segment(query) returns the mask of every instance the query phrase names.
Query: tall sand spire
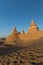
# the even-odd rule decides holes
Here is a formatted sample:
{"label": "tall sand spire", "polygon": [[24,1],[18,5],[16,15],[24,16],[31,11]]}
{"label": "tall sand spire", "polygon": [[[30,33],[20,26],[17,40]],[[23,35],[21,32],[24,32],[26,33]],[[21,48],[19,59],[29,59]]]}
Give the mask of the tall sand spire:
{"label": "tall sand spire", "polygon": [[31,32],[35,31],[39,31],[39,29],[35,23],[33,19],[30,25],[29,31]]}
{"label": "tall sand spire", "polygon": [[14,27],[14,28],[10,35],[6,38],[5,43],[5,45],[15,45],[13,44],[17,45],[14,43],[19,43],[20,41],[19,36],[18,38],[18,33],[16,29],[16,27]]}
{"label": "tall sand spire", "polygon": [[36,26],[36,25],[33,19],[32,20],[32,21],[30,25],[31,26]]}
{"label": "tall sand spire", "polygon": [[17,33],[16,26],[13,28],[13,33]]}

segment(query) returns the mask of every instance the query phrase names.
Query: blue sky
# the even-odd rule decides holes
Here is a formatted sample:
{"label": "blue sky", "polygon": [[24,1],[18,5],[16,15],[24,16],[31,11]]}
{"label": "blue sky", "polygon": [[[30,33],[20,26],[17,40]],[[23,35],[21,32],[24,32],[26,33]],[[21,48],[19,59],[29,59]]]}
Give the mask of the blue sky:
{"label": "blue sky", "polygon": [[18,31],[22,31],[23,28],[25,32],[27,32],[30,25],[32,19],[36,20],[35,21],[35,22],[40,29],[43,30],[43,0],[0,0],[0,37],[4,37],[10,34],[10,33],[14,27],[15,25]]}

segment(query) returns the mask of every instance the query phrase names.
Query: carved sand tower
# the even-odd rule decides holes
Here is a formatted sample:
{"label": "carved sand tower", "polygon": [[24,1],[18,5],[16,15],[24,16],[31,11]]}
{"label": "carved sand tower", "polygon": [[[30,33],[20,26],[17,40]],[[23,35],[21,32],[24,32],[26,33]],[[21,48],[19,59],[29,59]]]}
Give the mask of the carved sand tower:
{"label": "carved sand tower", "polygon": [[11,32],[11,34],[6,38],[5,43],[7,45],[11,45],[15,44],[16,45],[18,43],[20,43],[20,40],[18,36],[18,31],[17,33],[16,26],[13,30],[13,32]]}
{"label": "carved sand tower", "polygon": [[35,23],[33,19],[32,21],[29,29],[29,32],[34,32],[39,31],[39,29]]}
{"label": "carved sand tower", "polygon": [[32,40],[41,39],[39,38],[43,37],[43,31],[40,31],[36,24],[35,23],[33,19],[32,21],[29,28],[27,36],[29,37],[26,37],[30,39],[30,41]]}

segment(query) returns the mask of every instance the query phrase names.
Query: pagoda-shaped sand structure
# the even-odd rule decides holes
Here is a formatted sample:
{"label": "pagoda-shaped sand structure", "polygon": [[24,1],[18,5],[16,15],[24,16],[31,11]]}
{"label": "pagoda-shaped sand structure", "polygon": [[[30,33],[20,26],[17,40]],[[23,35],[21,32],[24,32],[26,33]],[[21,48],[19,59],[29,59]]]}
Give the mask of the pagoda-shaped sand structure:
{"label": "pagoda-shaped sand structure", "polygon": [[17,29],[16,31],[16,27],[14,27],[14,28],[10,35],[6,38],[5,43],[7,45],[11,45],[9,44],[14,45],[12,44],[17,45],[14,43],[20,43],[21,40],[19,39]]}
{"label": "pagoda-shaped sand structure", "polygon": [[29,32],[34,32],[39,31],[39,29],[35,23],[33,19],[29,28]]}
{"label": "pagoda-shaped sand structure", "polygon": [[6,38],[5,43],[6,44],[10,44],[21,43],[21,39],[23,42],[28,42],[39,39],[42,37],[43,37],[43,29],[41,32],[35,23],[33,19],[32,21],[29,28],[27,33],[24,32],[24,29],[19,35],[16,29],[15,27],[12,33],[11,31],[11,34]]}

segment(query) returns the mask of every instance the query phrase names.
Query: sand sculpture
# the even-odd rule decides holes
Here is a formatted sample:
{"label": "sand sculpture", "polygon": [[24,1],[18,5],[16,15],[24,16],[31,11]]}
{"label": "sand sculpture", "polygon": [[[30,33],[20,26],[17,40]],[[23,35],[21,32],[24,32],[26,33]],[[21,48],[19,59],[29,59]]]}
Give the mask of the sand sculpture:
{"label": "sand sculpture", "polygon": [[20,44],[20,38],[18,37],[18,33],[16,29],[16,27],[14,27],[13,31],[11,33],[6,39],[4,44],[7,44],[5,45],[10,44],[8,45],[12,44],[12,45],[19,42]]}
{"label": "sand sculpture", "polygon": [[35,23],[33,19],[29,29],[29,32],[34,32],[39,31],[39,29]]}
{"label": "sand sculpture", "polygon": [[5,43],[6,44],[11,44],[14,43],[12,44],[19,43],[21,42],[21,40],[26,42],[29,41],[27,42],[34,40],[36,40],[42,37],[43,37],[43,31],[41,30],[39,30],[39,29],[35,23],[33,19],[27,33],[24,32],[24,29],[19,35],[16,29],[16,26],[13,31],[14,32],[10,32],[12,33],[6,38]]}

